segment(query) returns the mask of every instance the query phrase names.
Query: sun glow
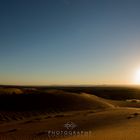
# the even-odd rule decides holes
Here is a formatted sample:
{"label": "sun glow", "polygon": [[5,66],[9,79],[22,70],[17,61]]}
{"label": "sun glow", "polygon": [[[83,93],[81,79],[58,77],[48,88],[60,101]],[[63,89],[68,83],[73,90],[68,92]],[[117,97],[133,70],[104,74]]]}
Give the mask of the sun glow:
{"label": "sun glow", "polygon": [[140,84],[140,67],[136,72],[134,78],[134,83],[136,84]]}

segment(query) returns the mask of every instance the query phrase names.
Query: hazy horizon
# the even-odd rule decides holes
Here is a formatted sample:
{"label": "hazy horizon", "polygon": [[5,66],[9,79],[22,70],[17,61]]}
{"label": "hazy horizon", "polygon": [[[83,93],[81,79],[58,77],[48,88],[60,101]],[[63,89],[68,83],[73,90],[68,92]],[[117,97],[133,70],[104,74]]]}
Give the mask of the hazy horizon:
{"label": "hazy horizon", "polygon": [[140,84],[140,54],[139,56],[140,48],[140,2],[136,0],[131,1],[121,0],[109,1],[111,0],[30,0],[24,0],[20,1],[16,0],[0,0],[0,13],[1,17],[0,30],[0,85],[127,85]]}

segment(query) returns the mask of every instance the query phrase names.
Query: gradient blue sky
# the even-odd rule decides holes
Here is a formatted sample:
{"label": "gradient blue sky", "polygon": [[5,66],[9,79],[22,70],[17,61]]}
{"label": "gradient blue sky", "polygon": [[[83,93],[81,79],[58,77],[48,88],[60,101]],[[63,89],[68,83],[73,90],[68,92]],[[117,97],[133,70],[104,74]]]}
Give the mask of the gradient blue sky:
{"label": "gradient blue sky", "polygon": [[46,85],[81,84],[131,84],[135,71],[140,65],[140,2],[137,0],[0,0],[0,84],[39,85]]}

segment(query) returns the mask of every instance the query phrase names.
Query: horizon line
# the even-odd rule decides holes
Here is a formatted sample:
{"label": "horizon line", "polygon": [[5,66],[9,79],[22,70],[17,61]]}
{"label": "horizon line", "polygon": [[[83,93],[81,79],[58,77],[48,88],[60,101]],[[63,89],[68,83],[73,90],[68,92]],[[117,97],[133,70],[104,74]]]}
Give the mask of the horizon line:
{"label": "horizon line", "polygon": [[21,87],[90,87],[94,86],[92,87],[97,86],[107,86],[105,87],[110,86],[127,86],[125,87],[130,86],[140,86],[140,84],[60,84],[59,86],[59,84],[43,85],[44,84],[40,85],[39,84],[37,85],[33,84],[29,85],[28,83],[28,85],[24,84],[0,84],[0,88],[2,86],[8,86],[12,87],[16,86]]}

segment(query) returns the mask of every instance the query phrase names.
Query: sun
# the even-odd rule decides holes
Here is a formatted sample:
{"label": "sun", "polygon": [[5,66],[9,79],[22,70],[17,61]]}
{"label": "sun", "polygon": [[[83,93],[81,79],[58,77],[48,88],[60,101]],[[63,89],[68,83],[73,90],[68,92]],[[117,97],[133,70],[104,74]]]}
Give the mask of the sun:
{"label": "sun", "polygon": [[140,84],[140,67],[135,73],[134,80],[135,85],[136,84]]}

